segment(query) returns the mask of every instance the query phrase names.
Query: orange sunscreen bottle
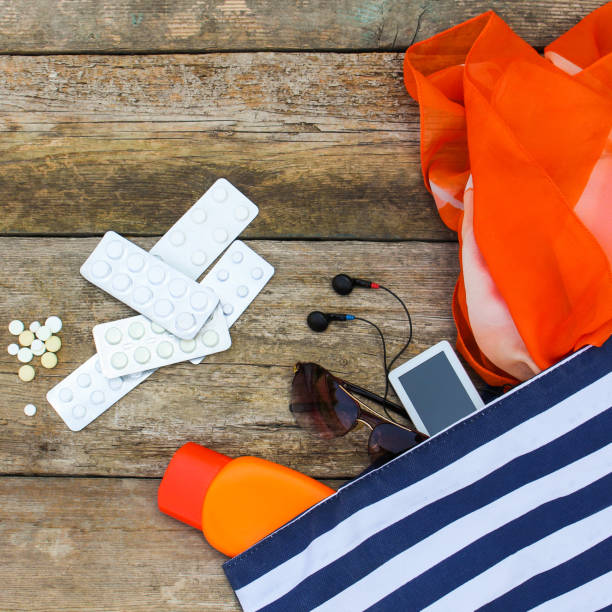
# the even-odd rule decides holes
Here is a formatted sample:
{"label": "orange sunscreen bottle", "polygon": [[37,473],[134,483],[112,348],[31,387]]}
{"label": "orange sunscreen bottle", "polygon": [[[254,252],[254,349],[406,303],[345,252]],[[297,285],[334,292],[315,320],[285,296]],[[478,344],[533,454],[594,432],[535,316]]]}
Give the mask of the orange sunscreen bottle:
{"label": "orange sunscreen bottle", "polygon": [[190,442],[180,448],[173,456],[166,470],[158,491],[158,506],[162,512],[203,531],[205,537],[212,547],[229,556],[234,556],[242,552],[316,503],[333,494],[334,490],[296,471],[269,461],[249,456],[233,459],[197,444]]}

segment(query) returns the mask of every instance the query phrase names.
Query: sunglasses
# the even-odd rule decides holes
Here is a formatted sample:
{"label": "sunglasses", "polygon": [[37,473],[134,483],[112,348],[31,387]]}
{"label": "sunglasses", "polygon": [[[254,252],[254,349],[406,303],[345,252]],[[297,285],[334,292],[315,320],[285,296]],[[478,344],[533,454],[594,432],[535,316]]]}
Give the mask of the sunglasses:
{"label": "sunglasses", "polygon": [[427,435],[399,424],[372,410],[353,394],[358,394],[368,398],[400,414],[405,414],[401,407],[367,390],[338,378],[322,367],[313,363],[297,363],[294,368],[290,408],[299,426],[325,439],[343,436],[356,427],[360,422],[371,430],[368,442],[368,451],[372,459],[376,460],[388,455],[393,456],[411,448],[426,439]]}

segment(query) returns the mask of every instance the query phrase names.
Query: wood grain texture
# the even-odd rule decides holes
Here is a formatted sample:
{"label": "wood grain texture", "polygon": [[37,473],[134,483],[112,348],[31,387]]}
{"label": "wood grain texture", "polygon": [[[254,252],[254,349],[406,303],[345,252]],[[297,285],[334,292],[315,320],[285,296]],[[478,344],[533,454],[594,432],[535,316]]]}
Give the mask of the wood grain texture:
{"label": "wood grain texture", "polygon": [[289,54],[265,53],[197,56],[100,57],[96,56],[0,57],[0,153],[2,157],[0,234],[98,235],[110,228],[127,235],[161,235],[220,176],[225,176],[260,206],[260,215],[244,234],[249,238],[420,239],[454,239],[454,234],[442,224],[420,173],[418,109],[404,89],[400,54]]}
{"label": "wood grain texture", "polygon": [[[88,610],[112,611],[145,610],[197,610],[232,611],[241,609],[225,577],[221,566],[227,558],[209,546],[200,532],[158,512],[156,498],[159,479],[9,478],[0,478],[0,539],[2,547],[0,610],[61,610],[65,612]],[[334,489],[342,482],[326,481]]]}
{"label": "wood grain texture", "polygon": [[542,47],[571,27],[583,16],[601,5],[600,0],[539,0],[535,2],[526,0],[340,0],[333,2],[325,0],[290,0],[282,3],[282,11],[275,0],[156,0],[145,2],[141,0],[71,0],[0,0],[0,52],[9,53],[196,51],[277,49],[298,50],[332,49],[337,50],[403,50],[415,40],[421,40],[489,9],[495,10],[520,35],[533,45]]}
{"label": "wood grain texture", "polygon": [[[310,331],[305,324],[306,314],[314,309],[355,313],[381,325],[392,354],[401,348],[408,331],[401,306],[383,291],[360,290],[342,298],[333,292],[328,280],[340,270],[376,279],[402,296],[413,314],[414,342],[406,356],[411,356],[442,339],[455,339],[449,303],[458,271],[456,243],[389,243],[252,241],[247,243],[276,267],[276,275],[232,329],[232,348],[208,358],[199,366],[184,363],[162,368],[81,432],[72,433],[45,400],[46,392],[95,352],[91,332],[93,324],[130,315],[132,311],[79,276],[79,267],[99,240],[92,238],[1,238],[0,255],[5,272],[0,281],[0,294],[11,297],[0,306],[0,341],[4,347],[12,340],[5,325],[16,316],[28,323],[54,312],[65,320],[58,367],[46,371],[34,361],[38,376],[29,384],[17,379],[18,360],[0,350],[0,474],[62,474],[160,477],[173,452],[187,440],[199,442],[232,456],[251,454],[283,463],[318,478],[344,478],[356,475],[369,463],[366,450],[367,433],[364,429],[332,442],[320,440],[297,428],[288,409],[293,364],[297,361],[316,361],[349,380],[380,393],[384,389],[381,348],[377,334],[370,326],[359,322],[337,324],[321,335]],[[23,415],[23,405],[32,402],[40,409],[34,419]],[[136,240],[145,249],[153,245],[154,238]]]}

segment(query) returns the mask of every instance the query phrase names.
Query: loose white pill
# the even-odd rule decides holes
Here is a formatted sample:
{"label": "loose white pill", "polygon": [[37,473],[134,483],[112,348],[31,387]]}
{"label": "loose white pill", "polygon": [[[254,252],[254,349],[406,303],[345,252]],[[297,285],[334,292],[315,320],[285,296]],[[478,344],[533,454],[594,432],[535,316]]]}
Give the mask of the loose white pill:
{"label": "loose white pill", "polygon": [[19,345],[15,343],[12,343],[8,345],[7,350],[10,355],[14,356],[18,354],[19,349]]}
{"label": "loose white pill", "polygon": [[28,382],[34,379],[35,375],[35,369],[30,365],[25,365],[19,368],[18,374],[19,378],[23,381]]}
{"label": "loose white pill", "polygon": [[31,404],[27,404],[24,408],[24,411],[25,415],[31,417],[35,415],[37,410],[35,405]]}
{"label": "loose white pill", "polygon": [[35,333],[41,326],[41,323],[38,321],[33,321],[29,326],[29,330]]}
{"label": "loose white pill", "polygon": [[23,347],[18,350],[17,356],[18,360],[23,363],[28,363],[32,360],[33,356],[31,349],[26,347]]}
{"label": "loose white pill", "polygon": [[25,327],[22,321],[18,320],[12,320],[9,324],[8,328],[10,333],[13,335],[19,335],[25,328]]}
{"label": "loose white pill", "polygon": [[45,325],[42,325],[36,332],[36,337],[43,341],[43,342],[49,339],[52,334],[50,329]]}
{"label": "loose white pill", "polygon": [[45,352],[41,357],[41,363],[45,368],[49,369],[54,368],[57,364],[58,360],[56,354],[52,352]]}
{"label": "loose white pill", "polygon": [[45,351],[46,350],[45,345],[40,339],[34,339],[30,347],[34,355],[38,356],[42,355]]}
{"label": "loose white pill", "polygon": [[[45,322],[45,326],[47,327],[55,334],[59,333],[63,326],[63,321],[58,317],[54,315],[48,317]],[[34,331],[36,330],[31,330]]]}

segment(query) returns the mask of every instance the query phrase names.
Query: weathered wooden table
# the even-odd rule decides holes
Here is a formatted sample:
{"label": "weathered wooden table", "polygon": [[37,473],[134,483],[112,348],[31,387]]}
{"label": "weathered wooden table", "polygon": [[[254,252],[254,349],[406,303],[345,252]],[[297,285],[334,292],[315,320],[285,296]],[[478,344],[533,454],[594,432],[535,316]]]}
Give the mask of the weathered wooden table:
{"label": "weathered wooden table", "polygon": [[[318,336],[304,325],[311,309],[354,312],[382,324],[393,352],[401,346],[407,331],[401,307],[385,294],[358,290],[344,299],[331,291],[330,278],[340,271],[377,280],[400,293],[413,314],[415,336],[408,357],[443,338],[455,339],[449,304],[458,269],[456,237],[441,224],[420,177],[418,108],[403,89],[402,52],[410,44],[492,7],[532,45],[541,48],[600,4],[599,0],[435,1],[296,0],[282,4],[263,0],[194,1],[0,0],[0,256],[2,260],[0,447],[0,610],[182,610],[239,608],[220,567],[224,559],[194,530],[157,512],[156,489],[171,454],[187,440],[199,442],[232,456],[251,454],[280,462],[335,485],[367,466],[366,432],[358,431],[331,443],[317,440],[295,426],[287,407],[293,362],[311,359],[374,391],[383,389],[380,344],[374,330],[363,324],[340,324]],[[242,237],[277,268],[275,278],[232,329],[232,350],[207,358],[201,365],[181,364],[161,369],[80,433],[71,433],[45,400],[45,392],[94,353],[91,325],[130,314],[130,310],[83,280],[78,269],[105,230],[114,229],[147,249],[220,176],[226,177],[260,206],[260,215]],[[6,325],[13,317],[29,322],[54,312],[65,320],[59,366],[51,371],[38,367],[35,381],[22,383],[16,375],[19,364],[3,347],[11,341]],[[34,419],[23,415],[25,403],[39,407]]]}

